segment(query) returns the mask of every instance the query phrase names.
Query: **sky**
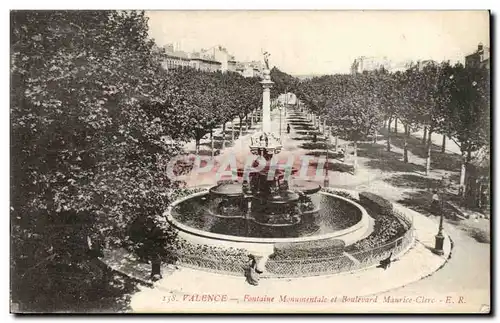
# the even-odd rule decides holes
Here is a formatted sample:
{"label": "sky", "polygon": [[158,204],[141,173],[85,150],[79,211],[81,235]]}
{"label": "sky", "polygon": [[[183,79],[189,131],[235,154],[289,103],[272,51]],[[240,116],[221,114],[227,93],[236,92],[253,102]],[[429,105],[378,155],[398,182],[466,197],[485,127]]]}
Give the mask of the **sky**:
{"label": "sky", "polygon": [[453,63],[458,61],[463,62],[464,56],[475,51],[480,41],[489,48],[489,15],[487,11],[148,11],[150,36],[161,46],[170,43],[178,43],[182,50],[189,51],[221,45],[234,55],[237,61],[262,60],[262,50],[272,53],[269,59],[270,64],[289,74],[298,75],[348,73],[353,60],[360,56],[385,56],[393,61],[433,59],[437,61],[449,60]]}

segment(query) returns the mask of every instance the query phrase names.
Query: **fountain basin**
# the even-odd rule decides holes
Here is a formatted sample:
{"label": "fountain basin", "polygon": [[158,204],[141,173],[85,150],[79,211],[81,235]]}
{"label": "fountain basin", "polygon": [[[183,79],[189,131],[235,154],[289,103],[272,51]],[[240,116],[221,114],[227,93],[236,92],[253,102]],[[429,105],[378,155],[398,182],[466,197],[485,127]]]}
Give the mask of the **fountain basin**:
{"label": "fountain basin", "polygon": [[[352,244],[370,234],[372,229],[370,224],[373,220],[362,206],[357,203],[343,197],[324,192],[318,192],[322,198],[330,199],[344,206],[356,215],[355,223],[345,228],[326,230],[319,230],[312,233],[307,233],[303,236],[296,236],[292,237],[282,236],[271,237],[267,236],[247,236],[241,235],[231,232],[225,232],[226,228],[224,222],[215,222],[221,219],[208,215],[204,222],[205,228],[212,228],[218,225],[224,233],[218,232],[210,232],[210,230],[204,229],[200,226],[196,227],[193,223],[187,224],[180,215],[178,207],[184,203],[195,204],[195,207],[203,208],[203,198],[208,199],[208,191],[193,194],[180,199],[172,203],[164,214],[171,225],[179,230],[179,236],[188,241],[196,243],[201,243],[209,245],[223,245],[227,247],[248,249],[260,245],[273,245],[276,243],[288,243],[314,241],[333,239],[343,240],[346,246]],[[323,217],[327,218],[328,212],[327,210]],[[228,219],[232,221],[235,219]]]}

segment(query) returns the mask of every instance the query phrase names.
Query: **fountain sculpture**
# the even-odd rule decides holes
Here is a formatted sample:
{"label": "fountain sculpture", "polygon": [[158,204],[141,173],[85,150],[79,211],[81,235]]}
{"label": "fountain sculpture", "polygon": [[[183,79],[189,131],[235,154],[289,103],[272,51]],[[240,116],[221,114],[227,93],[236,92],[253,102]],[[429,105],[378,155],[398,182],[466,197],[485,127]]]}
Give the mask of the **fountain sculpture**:
{"label": "fountain sculpture", "polygon": [[[222,181],[209,190],[213,201],[209,210],[212,215],[224,218],[243,218],[263,226],[276,227],[287,227],[299,224],[303,218],[314,211],[314,205],[307,196],[318,192],[321,188],[318,184],[304,181],[300,182],[295,181],[290,185],[291,174],[296,172],[296,169],[280,167],[271,164],[272,157],[280,152],[282,148],[281,139],[271,131],[270,104],[270,90],[274,82],[270,78],[268,55],[264,55],[266,67],[263,72],[263,79],[260,83],[263,87],[262,122],[262,130],[251,137],[250,151],[259,158],[254,161],[251,169],[245,169],[242,183],[235,181]],[[251,171],[254,169],[262,169],[259,171]]]}

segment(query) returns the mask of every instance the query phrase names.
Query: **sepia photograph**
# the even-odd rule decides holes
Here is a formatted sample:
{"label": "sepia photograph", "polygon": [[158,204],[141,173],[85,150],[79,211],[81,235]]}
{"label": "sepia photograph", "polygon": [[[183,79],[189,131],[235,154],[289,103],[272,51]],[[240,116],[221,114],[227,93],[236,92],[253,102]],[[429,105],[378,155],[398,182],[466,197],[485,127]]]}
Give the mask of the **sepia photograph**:
{"label": "sepia photograph", "polygon": [[398,313],[413,314],[491,314],[491,191],[491,114],[490,11],[486,10],[10,10],[10,159],[10,314],[55,313],[174,314],[213,313],[236,314],[350,314]]}

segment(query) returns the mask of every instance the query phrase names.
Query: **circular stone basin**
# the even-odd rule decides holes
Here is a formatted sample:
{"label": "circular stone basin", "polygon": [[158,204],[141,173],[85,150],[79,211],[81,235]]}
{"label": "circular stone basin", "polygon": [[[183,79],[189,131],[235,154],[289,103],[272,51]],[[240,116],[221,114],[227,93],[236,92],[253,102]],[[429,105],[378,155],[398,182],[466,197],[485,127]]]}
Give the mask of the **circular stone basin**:
{"label": "circular stone basin", "polygon": [[[297,193],[291,191],[287,191],[285,192],[280,192],[279,195],[275,195],[269,196],[266,200],[267,202],[275,204],[283,204],[298,201],[300,197]],[[253,197],[256,199],[261,199],[258,197]]]}
{"label": "circular stone basin", "polygon": [[[287,169],[290,175],[295,175],[297,174],[299,169],[295,167],[292,166],[280,165],[279,164],[275,166],[275,174],[277,178],[283,177]],[[253,171],[250,171],[250,173],[264,175],[262,176],[267,176],[269,172],[270,167],[265,165],[264,169],[261,170],[257,172]],[[237,170],[232,172],[235,176],[241,179],[244,175],[245,171],[243,168],[238,168]]]}
{"label": "circular stone basin", "polygon": [[243,191],[242,184],[241,184],[237,182],[234,182],[230,183],[223,183],[211,188],[209,192],[213,194],[227,196],[233,197],[237,196],[241,196],[243,195]]}
{"label": "circular stone basin", "polygon": [[183,232],[200,237],[225,241],[264,243],[306,241],[339,237],[351,243],[360,237],[366,235],[370,229],[369,222],[369,216],[365,209],[358,204],[345,198],[328,193],[320,192],[310,195],[311,201],[319,211],[313,213],[301,215],[301,220],[298,224],[291,227],[274,227],[264,226],[254,221],[255,218],[259,218],[262,214],[250,214],[250,218],[223,218],[213,216],[209,210],[210,197],[207,192],[197,193],[174,202],[167,213],[167,217],[170,223]]}
{"label": "circular stone basin", "polygon": [[292,190],[301,192],[305,194],[313,194],[318,192],[321,190],[321,186],[318,184],[314,182],[305,180],[293,180],[290,186],[291,191]]}

